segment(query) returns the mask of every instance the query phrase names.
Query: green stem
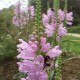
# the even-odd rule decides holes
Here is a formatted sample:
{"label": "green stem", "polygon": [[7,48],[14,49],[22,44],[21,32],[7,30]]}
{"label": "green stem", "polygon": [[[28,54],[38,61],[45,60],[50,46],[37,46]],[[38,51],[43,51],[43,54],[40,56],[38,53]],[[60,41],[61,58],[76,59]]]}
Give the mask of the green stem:
{"label": "green stem", "polygon": [[40,33],[41,21],[41,2],[42,1],[38,0],[36,2],[36,9],[35,22],[37,30],[37,34],[39,38],[40,37]]}
{"label": "green stem", "polygon": [[53,8],[55,10],[59,9],[59,0],[53,0],[54,3]]}
{"label": "green stem", "polygon": [[66,13],[67,10],[67,0],[65,0],[65,4],[64,9]]}
{"label": "green stem", "polygon": [[47,9],[49,9],[50,8],[49,1],[47,1]]}

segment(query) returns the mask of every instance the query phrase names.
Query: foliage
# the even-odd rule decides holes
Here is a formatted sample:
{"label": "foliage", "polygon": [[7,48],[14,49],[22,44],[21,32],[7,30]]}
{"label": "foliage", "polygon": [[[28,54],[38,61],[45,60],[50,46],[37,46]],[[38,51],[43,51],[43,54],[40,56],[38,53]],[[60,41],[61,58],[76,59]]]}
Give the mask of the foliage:
{"label": "foliage", "polygon": [[17,28],[13,27],[12,22],[13,10],[14,6],[12,6],[8,9],[4,9],[1,11],[0,12],[0,57],[6,58],[5,57],[11,58],[9,57],[13,58],[17,55],[16,46],[17,42],[16,38],[17,34]]}
{"label": "foliage", "polygon": [[12,58],[16,56],[17,55],[16,46],[17,43],[16,42],[10,35],[7,35],[7,38],[6,36],[1,39],[0,42],[0,58],[1,56],[5,58],[6,57],[7,57],[11,58],[12,56]]}
{"label": "foliage", "polygon": [[78,33],[79,35],[80,31],[80,26],[73,26],[71,27],[67,27],[69,33]]}
{"label": "foliage", "polygon": [[[68,57],[65,58],[67,58],[75,56],[80,55],[79,52],[80,54],[80,47],[79,49],[80,43],[80,37],[68,36],[66,36],[62,38],[62,45],[63,43],[62,48],[64,53],[65,52]],[[70,55],[70,56],[69,57],[69,55]]]}

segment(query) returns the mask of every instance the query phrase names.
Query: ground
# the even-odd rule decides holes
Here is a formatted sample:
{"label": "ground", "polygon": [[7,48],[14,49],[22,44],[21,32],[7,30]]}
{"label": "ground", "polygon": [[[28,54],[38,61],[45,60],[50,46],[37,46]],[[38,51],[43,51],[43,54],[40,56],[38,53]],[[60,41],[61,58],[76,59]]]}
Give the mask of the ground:
{"label": "ground", "polygon": [[14,75],[18,73],[18,67],[16,63],[18,61],[16,59],[12,59],[6,58],[1,62],[0,67],[0,80],[14,80],[13,77]]}

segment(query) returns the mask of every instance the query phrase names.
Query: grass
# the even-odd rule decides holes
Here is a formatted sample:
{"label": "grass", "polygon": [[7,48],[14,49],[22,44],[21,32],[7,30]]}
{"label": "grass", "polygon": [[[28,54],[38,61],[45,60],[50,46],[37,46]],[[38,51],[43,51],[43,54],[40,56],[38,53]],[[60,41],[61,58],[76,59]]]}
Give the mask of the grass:
{"label": "grass", "polygon": [[63,37],[61,41],[62,43],[63,52],[64,51],[68,52],[66,53],[71,53],[75,55],[80,55],[80,37],[68,36],[64,36],[66,37]]}

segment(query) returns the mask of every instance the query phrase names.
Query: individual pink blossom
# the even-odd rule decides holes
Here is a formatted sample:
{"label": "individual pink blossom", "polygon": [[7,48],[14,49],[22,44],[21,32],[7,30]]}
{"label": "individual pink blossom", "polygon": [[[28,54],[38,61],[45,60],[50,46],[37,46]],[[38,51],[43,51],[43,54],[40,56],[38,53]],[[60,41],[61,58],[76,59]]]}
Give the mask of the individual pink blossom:
{"label": "individual pink blossom", "polygon": [[17,45],[17,46],[19,49],[19,53],[20,53],[17,57],[17,58],[28,59],[34,59],[36,55],[35,54],[35,50],[26,42],[21,39],[18,40],[22,43]]}
{"label": "individual pink blossom", "polygon": [[27,73],[31,71],[31,65],[33,68],[34,64],[33,61],[28,60],[24,60],[22,61],[17,63],[19,66],[19,71],[25,73]]}
{"label": "individual pink blossom", "polygon": [[40,39],[40,45],[43,46],[46,42],[46,38],[42,37]]}
{"label": "individual pink blossom", "polygon": [[52,37],[55,29],[55,27],[51,25],[46,25],[48,26],[44,26],[46,27],[45,32],[47,35],[47,37]]}
{"label": "individual pink blossom", "polygon": [[61,36],[65,36],[67,33],[67,31],[65,27],[63,27],[63,23],[59,25],[58,30],[58,35]]}
{"label": "individual pink blossom", "polygon": [[40,39],[41,41],[40,40],[41,48],[42,53],[43,52],[47,52],[51,47],[50,43],[46,43],[46,38],[41,37]]}
{"label": "individual pink blossom", "polygon": [[43,14],[42,19],[43,25],[45,26],[49,24],[49,17],[45,14]]}
{"label": "individual pink blossom", "polygon": [[54,10],[51,10],[51,8],[47,10],[47,16],[50,18],[54,19],[55,18],[55,14]]}
{"label": "individual pink blossom", "polygon": [[54,48],[50,50],[47,54],[50,58],[54,58],[60,55],[62,52],[59,48],[59,46],[55,46]]}
{"label": "individual pink blossom", "polygon": [[67,13],[66,12],[66,17],[67,23],[68,25],[72,25],[73,17],[73,13],[71,12]]}
{"label": "individual pink blossom", "polygon": [[43,45],[41,49],[42,52],[47,52],[51,47],[52,46],[48,43],[47,43]]}
{"label": "individual pink blossom", "polygon": [[60,41],[60,36],[56,36],[56,41]]}
{"label": "individual pink blossom", "polygon": [[62,21],[65,19],[65,12],[60,9],[58,11],[58,19]]}
{"label": "individual pink blossom", "polygon": [[21,78],[21,80],[26,80],[26,78]]}
{"label": "individual pink blossom", "polygon": [[28,77],[27,76],[26,80],[48,80],[48,76],[46,72],[44,71],[43,71],[39,73],[38,72],[36,73],[37,72],[31,73],[30,73]]}

